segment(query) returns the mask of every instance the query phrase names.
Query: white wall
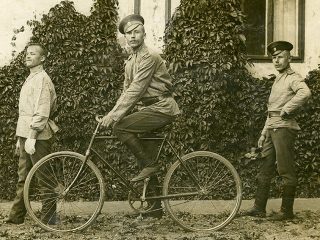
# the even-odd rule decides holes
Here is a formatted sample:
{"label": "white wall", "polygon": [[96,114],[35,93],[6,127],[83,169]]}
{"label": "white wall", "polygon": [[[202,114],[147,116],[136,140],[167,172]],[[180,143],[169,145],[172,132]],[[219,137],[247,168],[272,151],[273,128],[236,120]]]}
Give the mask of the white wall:
{"label": "white wall", "polygon": [[[9,62],[13,59],[12,52],[16,51],[17,54],[23,50],[26,44],[29,40],[31,36],[31,30],[26,24],[27,20],[32,20],[36,17],[37,19],[41,19],[42,15],[48,13],[50,8],[61,2],[61,0],[1,0],[0,3],[0,67],[10,63]],[[92,5],[92,0],[73,0],[75,7],[77,11],[86,15],[90,15],[90,9]],[[13,29],[19,29],[24,25],[25,31],[20,33],[16,35],[17,38],[15,42],[16,46],[15,47],[11,45],[12,40],[11,40],[14,35]]]}
{"label": "white wall", "polygon": [[[62,0],[0,0],[0,66],[8,64],[12,58],[11,54],[13,50],[20,52],[28,41],[31,35],[31,31],[27,28],[26,24],[27,20],[33,20],[35,15],[39,19],[41,15],[48,12],[50,8]],[[300,73],[305,77],[310,70],[317,68],[320,63],[320,0],[305,0],[305,55],[303,63],[293,63],[292,68]],[[161,23],[155,30],[149,29],[146,25],[147,35],[146,42],[152,47],[161,49],[162,43],[160,39],[164,27]],[[256,77],[261,77],[272,73],[276,73],[271,63],[255,63],[253,67],[248,67],[250,71]],[[159,9],[163,9],[163,4],[159,4],[162,0],[143,0],[143,3],[149,3],[142,11],[146,14],[146,10],[150,9],[148,18],[158,14]],[[76,10],[86,15],[90,15],[90,9],[92,5],[92,0],[73,0]],[[119,0],[119,5],[120,9],[119,14],[120,18],[133,12],[133,0]],[[13,29],[18,29],[25,25],[26,31],[18,34],[16,42],[17,46],[13,47],[10,45],[13,34]],[[180,0],[172,0],[172,13],[179,4]],[[156,19],[153,21],[160,21],[164,23],[164,14],[162,19]],[[120,41],[124,44],[125,42],[119,34]]]}
{"label": "white wall", "polygon": [[[304,77],[308,74],[309,71],[318,68],[318,64],[320,64],[320,0],[305,0],[305,50],[304,63],[292,63],[291,65],[294,70],[298,72]],[[260,78],[264,76],[268,75],[272,73],[276,73],[270,59],[270,63],[254,63],[254,67],[248,67],[251,73],[256,77]]]}

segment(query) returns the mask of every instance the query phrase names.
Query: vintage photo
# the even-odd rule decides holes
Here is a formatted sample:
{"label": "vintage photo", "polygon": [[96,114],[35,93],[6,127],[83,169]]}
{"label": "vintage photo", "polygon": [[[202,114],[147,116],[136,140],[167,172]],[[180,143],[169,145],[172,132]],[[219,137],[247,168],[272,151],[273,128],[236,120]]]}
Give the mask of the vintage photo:
{"label": "vintage photo", "polygon": [[319,44],[320,0],[65,0],[2,0],[0,4],[0,132],[0,178],[0,239],[113,239],[169,239],[220,239],[297,240],[320,239],[320,140],[319,136],[320,80]]}

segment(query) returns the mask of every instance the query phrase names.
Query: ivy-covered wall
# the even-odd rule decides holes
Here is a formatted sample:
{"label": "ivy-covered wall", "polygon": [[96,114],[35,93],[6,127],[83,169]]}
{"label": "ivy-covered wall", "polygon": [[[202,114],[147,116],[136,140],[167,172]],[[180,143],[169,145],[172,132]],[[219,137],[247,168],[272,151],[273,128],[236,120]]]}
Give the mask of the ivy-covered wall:
{"label": "ivy-covered wall", "polygon": [[[245,68],[246,60],[245,38],[242,33],[244,18],[240,10],[239,0],[183,0],[166,29],[164,55],[174,80],[177,100],[183,113],[168,131],[175,147],[182,153],[200,149],[214,151],[228,158],[237,168],[243,181],[245,197],[251,197],[254,193],[255,175],[259,162],[245,159],[244,154],[255,145],[265,120],[266,104],[272,81],[254,79]],[[95,0],[91,16],[87,17],[76,12],[71,2],[63,1],[50,10],[40,21],[30,21],[29,25],[33,27],[33,36],[31,40],[42,42],[50,52],[45,67],[52,79],[57,91],[59,108],[55,120],[61,129],[58,133],[55,150],[63,150],[67,149],[82,152],[95,126],[94,115],[106,113],[116,102],[122,87],[125,55],[117,43],[116,37],[118,16],[116,0]],[[13,199],[17,177],[17,157],[12,157],[16,141],[15,132],[18,98],[22,83],[29,74],[23,63],[24,51],[11,64],[0,69],[0,164],[1,188],[0,199]],[[298,117],[303,130],[299,136],[296,147],[300,183],[299,196],[311,197],[320,196],[319,163],[319,138],[317,134],[319,127],[319,84],[320,70],[313,70],[306,81],[312,89],[313,97],[300,113]],[[108,159],[126,174],[131,176],[137,172],[134,158],[117,142],[101,142],[97,145],[103,154],[108,153]],[[115,180],[103,166],[99,164],[107,180],[108,199],[126,199],[126,193],[120,188],[111,187]],[[279,186],[277,178],[271,196],[279,196]],[[171,163],[166,159],[164,165]]]}
{"label": "ivy-covered wall", "polygon": [[[45,68],[54,83],[58,98],[58,110],[55,120],[60,128],[55,145],[56,150],[68,149],[77,150],[82,150],[87,138],[91,135],[95,126],[94,115],[99,114],[104,114],[113,106],[121,91],[123,79],[124,56],[122,50],[117,42],[117,26],[118,16],[116,0],[96,0],[92,9],[92,14],[88,17],[77,13],[71,1],[62,1],[44,15],[40,21],[32,20],[27,23],[33,28],[33,35],[30,41],[40,42],[48,49],[49,53],[45,64]],[[29,72],[24,65],[24,50],[11,64],[0,69],[0,84],[1,104],[0,115],[1,137],[0,163],[1,188],[7,190],[1,193],[0,198],[10,199],[14,196],[17,177],[17,164],[18,158],[13,156],[16,141],[15,132],[18,111],[17,107],[20,89]]]}
{"label": "ivy-covered wall", "polygon": [[[217,152],[228,158],[237,168],[243,181],[245,198],[253,196],[255,187],[255,176],[260,162],[243,158],[245,152],[256,145],[266,118],[266,105],[272,82],[266,78],[262,80],[253,78],[245,68],[246,60],[245,36],[243,34],[243,23],[245,19],[240,9],[240,0],[182,0],[166,29],[165,44],[165,56],[175,80],[176,94],[183,112],[176,125],[174,138],[183,141],[184,145],[196,150],[201,149],[206,149]],[[299,196],[310,197],[320,195],[319,153],[318,149],[320,144],[318,135],[316,134],[319,124],[319,70],[314,70],[308,77],[307,82],[313,93],[312,97],[297,116],[303,130],[300,134],[296,145],[297,159],[297,166],[300,184],[298,191]],[[276,177],[271,196],[279,197],[281,185],[280,179]]]}

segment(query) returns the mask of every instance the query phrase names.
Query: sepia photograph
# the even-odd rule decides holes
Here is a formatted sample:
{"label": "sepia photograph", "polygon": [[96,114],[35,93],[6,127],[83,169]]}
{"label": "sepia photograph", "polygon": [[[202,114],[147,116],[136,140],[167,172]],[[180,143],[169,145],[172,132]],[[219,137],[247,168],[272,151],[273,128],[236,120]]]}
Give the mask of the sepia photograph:
{"label": "sepia photograph", "polygon": [[71,240],[210,240],[320,240],[320,43],[320,1],[315,0],[0,0],[0,240],[60,239]]}

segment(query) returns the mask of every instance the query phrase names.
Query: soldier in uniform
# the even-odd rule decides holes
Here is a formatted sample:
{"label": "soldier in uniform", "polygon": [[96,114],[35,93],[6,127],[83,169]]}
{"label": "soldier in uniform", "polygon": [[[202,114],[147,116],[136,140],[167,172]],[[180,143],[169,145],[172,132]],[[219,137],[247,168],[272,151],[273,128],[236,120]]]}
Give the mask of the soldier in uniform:
{"label": "soldier in uniform", "polygon": [[[118,139],[126,145],[136,157],[138,166],[142,171],[130,181],[134,182],[142,180],[158,171],[157,165],[153,160],[150,153],[146,150],[138,136],[138,134],[149,132],[172,123],[179,111],[178,106],[172,95],[172,80],[168,72],[164,62],[160,55],[147,47],[144,42],[145,36],[144,21],[143,17],[137,14],[133,14],[122,19],[119,25],[119,30],[125,37],[129,46],[133,50],[127,61],[125,68],[125,77],[123,91],[112,110],[108,114],[102,118],[102,126],[108,127],[111,126]],[[141,104],[139,110],[133,113],[130,112],[137,104]],[[162,216],[162,211],[154,212],[153,216],[158,217]],[[162,202],[158,201],[156,206],[160,208]]]}
{"label": "soldier in uniform", "polygon": [[[30,70],[30,74],[25,81],[20,92],[19,105],[19,116],[16,130],[16,134],[18,138],[16,146],[16,152],[19,152],[18,180],[16,194],[9,216],[6,223],[19,224],[23,223],[26,213],[26,209],[24,204],[23,193],[24,183],[28,173],[33,165],[43,157],[51,153],[52,138],[54,133],[59,129],[50,118],[52,114],[56,109],[56,94],[54,86],[50,78],[43,67],[46,56],[45,48],[41,44],[35,43],[30,43],[27,48],[25,61],[26,65]],[[55,204],[51,201],[43,201],[42,212],[42,220],[47,223],[55,223]]]}
{"label": "soldier in uniform", "polygon": [[262,148],[262,161],[257,178],[258,184],[253,208],[245,212],[244,215],[262,217],[266,217],[266,206],[269,193],[271,179],[274,175],[276,166],[279,174],[282,178],[283,183],[282,202],[280,212],[273,216],[271,220],[285,220],[294,218],[293,207],[297,183],[297,176],[295,171],[294,152],[294,144],[298,131],[300,128],[294,117],[295,110],[301,106],[310,97],[311,93],[309,89],[301,75],[293,71],[290,66],[291,58],[290,52],[293,48],[292,44],[286,41],[277,41],[269,44],[267,48],[268,52],[272,55],[272,61],[275,68],[279,73],[275,78],[268,101],[268,110],[266,122],[258,142],[258,147]]}

